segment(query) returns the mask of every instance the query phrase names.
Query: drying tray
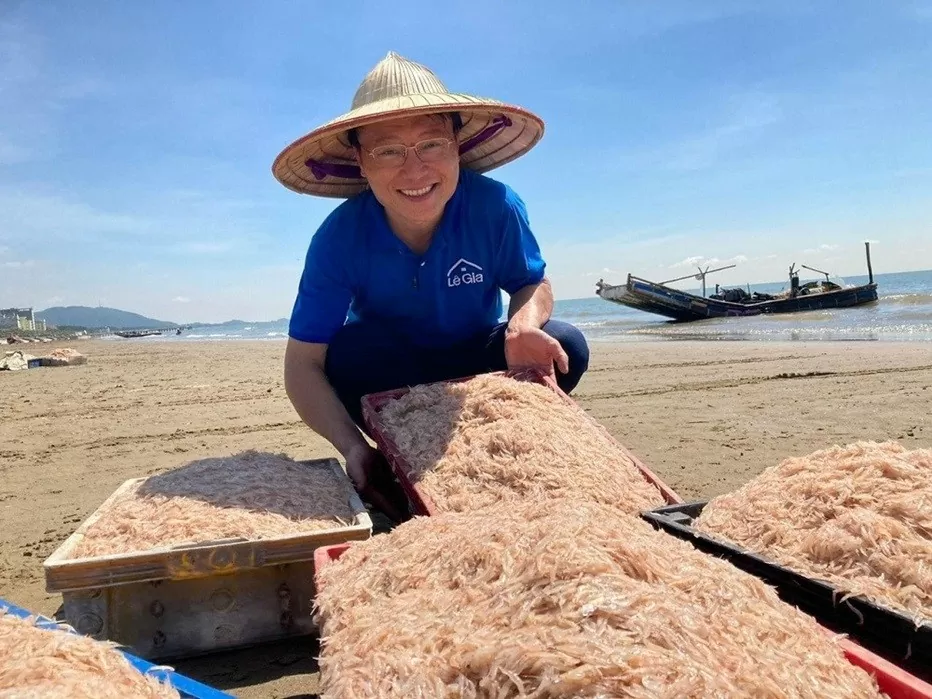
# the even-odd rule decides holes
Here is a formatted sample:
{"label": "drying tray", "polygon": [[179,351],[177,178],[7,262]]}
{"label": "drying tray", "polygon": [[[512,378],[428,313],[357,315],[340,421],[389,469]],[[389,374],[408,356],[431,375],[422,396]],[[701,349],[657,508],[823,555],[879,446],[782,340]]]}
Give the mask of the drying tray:
{"label": "drying tray", "polygon": [[859,596],[844,598],[846,593],[826,582],[811,578],[742,548],[716,539],[693,528],[692,523],[701,513],[708,501],[698,501],[667,506],[643,513],[642,517],[656,527],[672,535],[691,542],[698,550],[724,558],[737,567],[773,585],[784,600],[818,619],[820,623],[839,632],[849,634],[865,645],[894,662],[907,668],[927,681],[932,681],[932,621],[919,625],[908,615]]}
{"label": "drying tray", "polygon": [[[388,403],[407,394],[411,389],[407,387],[367,395],[362,398],[362,413],[366,427],[391,467],[393,472],[409,499],[414,513],[421,515],[432,515],[440,513],[430,498],[419,486],[408,477],[409,465],[380,418],[380,412]],[[546,386],[552,390],[568,405],[580,413],[598,430],[620,449],[634,464],[646,480],[656,487],[668,504],[682,503],[682,499],[639,459],[620,443],[597,421],[587,413],[561,389],[551,377],[533,370],[496,372],[491,375],[507,376],[516,380],[534,382]],[[446,384],[466,382],[476,377],[471,376],[437,383]]]}
{"label": "drying tray", "polygon": [[[168,682],[185,699],[223,699],[232,698],[232,695],[202,684],[190,678],[175,672],[172,668],[156,665],[133,655],[118,646],[117,650],[122,653],[132,666],[142,674],[151,676],[163,682]],[[4,610],[9,614],[23,619],[35,616],[35,625],[54,633],[77,633],[70,628],[42,615],[33,614],[26,610],[0,598],[0,610]]]}
{"label": "drying tray", "polygon": [[[839,644],[848,661],[874,675],[881,690],[892,699],[932,699],[932,685],[926,682],[864,647],[846,638],[839,638]],[[320,577],[321,572],[326,566],[339,559],[352,544],[343,544],[323,547],[315,552],[315,585],[318,592],[322,589]],[[826,628],[826,634],[835,635],[830,631]]]}
{"label": "drying tray", "polygon": [[349,525],[299,534],[256,540],[237,538],[187,543],[135,552],[83,558],[70,558],[71,553],[84,537],[86,532],[121,495],[146,478],[138,478],[125,481],[43,564],[48,592],[62,592],[162,580],[183,580],[234,573],[257,568],[313,559],[314,551],[322,546],[370,538],[372,530],[372,521],[365,507],[353,488],[343,469],[334,458],[298,462],[310,467],[331,468],[340,481],[345,481],[348,501],[354,516]]}

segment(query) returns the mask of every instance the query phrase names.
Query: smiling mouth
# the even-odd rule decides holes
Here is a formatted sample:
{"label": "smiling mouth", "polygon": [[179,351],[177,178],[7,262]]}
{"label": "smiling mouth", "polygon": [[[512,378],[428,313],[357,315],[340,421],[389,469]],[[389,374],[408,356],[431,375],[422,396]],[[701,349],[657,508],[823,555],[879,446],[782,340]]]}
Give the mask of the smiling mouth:
{"label": "smiling mouth", "polygon": [[420,198],[430,194],[437,185],[435,183],[419,189],[403,189],[399,190],[404,196],[411,198]]}

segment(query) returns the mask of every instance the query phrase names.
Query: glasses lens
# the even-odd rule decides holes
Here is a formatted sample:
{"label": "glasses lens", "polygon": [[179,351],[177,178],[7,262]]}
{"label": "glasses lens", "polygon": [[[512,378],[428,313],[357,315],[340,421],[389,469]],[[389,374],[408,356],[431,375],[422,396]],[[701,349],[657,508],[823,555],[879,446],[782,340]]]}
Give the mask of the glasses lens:
{"label": "glasses lens", "polygon": [[451,143],[450,139],[440,138],[435,139],[428,139],[417,144],[417,152],[420,158],[426,162],[437,161],[445,156]]}
{"label": "glasses lens", "polygon": [[388,166],[397,166],[403,164],[405,158],[406,148],[402,145],[387,145],[380,146],[372,150],[371,154],[374,159],[379,165]]}

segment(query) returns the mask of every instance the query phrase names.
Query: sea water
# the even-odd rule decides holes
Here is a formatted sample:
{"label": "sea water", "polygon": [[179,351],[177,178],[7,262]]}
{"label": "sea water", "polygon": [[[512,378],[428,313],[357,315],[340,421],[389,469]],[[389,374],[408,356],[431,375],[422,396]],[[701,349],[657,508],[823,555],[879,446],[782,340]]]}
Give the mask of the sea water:
{"label": "sea water", "polygon": [[[604,300],[594,295],[590,298],[556,301],[553,317],[575,324],[592,341],[632,341],[652,339],[751,340],[851,340],[932,341],[932,270],[926,271],[875,275],[879,296],[878,302],[858,307],[739,318],[726,318],[680,323]],[[160,336],[126,341],[282,340],[287,337],[287,320],[267,322],[233,322],[219,326],[193,327],[176,336],[171,330]],[[751,291],[774,293],[786,288],[785,283],[751,285]],[[857,285],[868,283],[866,277],[845,277],[846,284]]]}

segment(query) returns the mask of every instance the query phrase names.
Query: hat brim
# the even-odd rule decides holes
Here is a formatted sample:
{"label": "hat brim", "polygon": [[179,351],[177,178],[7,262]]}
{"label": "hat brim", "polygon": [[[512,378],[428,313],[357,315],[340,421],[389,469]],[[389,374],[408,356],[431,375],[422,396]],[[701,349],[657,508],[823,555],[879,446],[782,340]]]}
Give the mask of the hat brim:
{"label": "hat brim", "polygon": [[507,124],[492,136],[460,155],[462,166],[481,173],[499,167],[527,153],[543,137],[544,121],[526,109],[496,101],[463,94],[445,93],[413,95],[384,99],[351,111],[325,124],[293,142],[278,155],[272,166],[273,175],[282,185],[295,192],[325,197],[348,198],[366,189],[367,183],[364,177],[345,177],[330,173],[313,172],[307,164],[309,160],[327,164],[356,165],[355,154],[346,134],[351,129],[404,117],[458,111],[464,124],[457,137],[462,144],[482,132],[504,116]]}

